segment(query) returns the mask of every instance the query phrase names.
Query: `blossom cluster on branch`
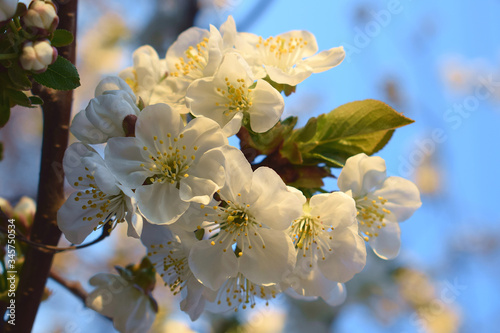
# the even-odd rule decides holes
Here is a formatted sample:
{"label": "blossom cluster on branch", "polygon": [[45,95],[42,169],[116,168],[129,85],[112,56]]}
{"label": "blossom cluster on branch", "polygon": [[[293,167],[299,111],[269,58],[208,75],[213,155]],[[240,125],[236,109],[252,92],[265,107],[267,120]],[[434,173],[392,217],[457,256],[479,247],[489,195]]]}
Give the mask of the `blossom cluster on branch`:
{"label": "blossom cluster on branch", "polygon": [[[331,305],[341,304],[346,296],[344,283],[363,270],[366,260],[366,242],[380,258],[391,259],[398,254],[400,246],[399,223],[409,218],[421,205],[419,191],[413,183],[399,177],[387,177],[383,158],[369,156],[384,146],[396,128],[411,122],[385,105],[355,102],[374,117],[345,116],[345,108],[311,120],[303,129],[294,129],[289,120],[281,120],[286,96],[294,92],[297,85],[314,73],[326,71],[340,64],[345,55],[342,46],[319,52],[315,37],[308,31],[292,31],[267,38],[237,31],[233,18],[229,18],[219,29],[213,26],[208,30],[193,27],[181,34],[162,60],[151,46],[142,46],[133,53],[133,66],[100,82],[89,105],[76,115],[71,126],[72,133],[81,141],[70,146],[64,156],[64,171],[69,182],[75,189],[59,211],[57,224],[70,242],[80,244],[92,232],[102,228],[114,229],[120,223],[127,222],[129,236],[139,238],[147,249],[147,258],[138,266],[119,269],[119,276],[99,274],[90,281],[97,287],[86,302],[89,306],[114,319],[115,327],[124,332],[143,332],[152,324],[157,306],[151,295],[156,271],[173,293],[182,296],[180,306],[194,321],[206,310],[214,312],[253,308],[260,299],[269,300],[284,292],[299,299],[321,298]],[[241,150],[230,145],[227,138],[238,133],[244,144],[268,157],[267,164],[258,165]],[[331,167],[344,167],[338,176],[338,192],[323,191],[321,178],[329,176]],[[103,158],[92,148],[92,144],[106,144]],[[121,283],[121,292],[105,293],[112,283]],[[287,178],[285,168],[293,173],[293,180]]]}

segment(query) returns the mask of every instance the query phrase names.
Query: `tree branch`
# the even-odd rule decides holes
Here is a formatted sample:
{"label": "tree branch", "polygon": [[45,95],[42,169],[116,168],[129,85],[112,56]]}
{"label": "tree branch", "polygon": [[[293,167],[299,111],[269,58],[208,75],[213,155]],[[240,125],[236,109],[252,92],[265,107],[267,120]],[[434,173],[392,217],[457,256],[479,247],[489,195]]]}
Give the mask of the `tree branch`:
{"label": "tree branch", "polygon": [[49,276],[50,278],[65,288],[75,296],[78,298],[85,304],[85,301],[88,295],[79,282],[73,281],[68,281],[66,280],[60,275],[56,272],[52,270],[51,269]]}
{"label": "tree branch", "polygon": [[[42,153],[37,200],[37,209],[29,240],[34,242],[53,246],[57,246],[61,233],[56,222],[57,212],[64,200],[64,176],[62,168],[62,161],[68,142],[68,133],[72,100],[72,91],[57,91],[35,84],[32,91],[44,100],[43,111],[43,132]],[[16,325],[4,324],[7,332],[30,332],[33,325],[52,263],[54,253],[46,253],[35,247],[28,247],[25,256],[25,261],[19,277],[19,282],[16,293],[16,320]],[[60,23],[58,27],[72,32],[76,40],[76,32],[77,0],[67,0],[58,2]],[[58,50],[61,55],[75,64],[75,42]]]}

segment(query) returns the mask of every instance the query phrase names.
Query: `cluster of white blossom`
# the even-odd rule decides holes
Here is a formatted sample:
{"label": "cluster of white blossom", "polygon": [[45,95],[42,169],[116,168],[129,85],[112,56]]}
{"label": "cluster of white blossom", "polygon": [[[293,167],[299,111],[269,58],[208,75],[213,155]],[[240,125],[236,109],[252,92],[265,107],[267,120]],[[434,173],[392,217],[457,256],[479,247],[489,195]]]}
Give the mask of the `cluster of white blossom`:
{"label": "cluster of white blossom", "polygon": [[[314,36],[306,31],[293,31],[265,39],[249,33],[237,33],[234,20],[230,17],[219,29],[211,26],[209,30],[191,28],[181,34],[162,60],[150,46],[140,47],[133,55],[134,65],[115,77],[106,78],[96,88],[95,97],[73,120],[71,131],[82,142],[73,144],[66,152],[63,165],[68,181],[77,189],[59,210],[58,225],[70,242],[81,243],[93,231],[102,227],[111,228],[126,220],[130,236],[139,238],[147,248],[149,258],[168,287],[182,296],[181,308],[195,321],[205,309],[216,312],[254,307],[258,299],[268,300],[283,292],[308,299],[320,297],[333,306],[345,299],[344,283],[363,269],[366,259],[366,240],[380,257],[388,259],[397,255],[400,244],[398,223],[410,217],[420,205],[419,191],[414,184],[398,177],[387,177],[384,159],[361,154],[349,158],[338,179],[339,192],[313,195],[309,200],[298,190],[286,185],[274,170],[263,166],[254,170],[241,151],[229,145],[227,137],[236,134],[242,125],[257,133],[266,132],[278,122],[284,108],[284,97],[269,82],[294,86],[314,73],[327,70],[339,64],[345,56],[342,46],[319,52]],[[118,321],[118,312],[128,311],[127,321],[151,316],[152,306],[129,307],[124,297],[118,301],[93,307]],[[88,145],[106,143],[104,158]],[[136,289],[126,289],[134,302],[138,297]],[[189,112],[195,118],[187,122]],[[96,303],[94,296],[89,304]]]}

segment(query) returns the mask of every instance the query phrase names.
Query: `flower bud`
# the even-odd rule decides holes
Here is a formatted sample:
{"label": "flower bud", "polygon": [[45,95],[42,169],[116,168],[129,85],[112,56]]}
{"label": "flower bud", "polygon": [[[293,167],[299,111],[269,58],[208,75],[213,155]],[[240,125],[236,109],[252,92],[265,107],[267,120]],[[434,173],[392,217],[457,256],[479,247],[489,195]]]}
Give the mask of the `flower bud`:
{"label": "flower bud", "polygon": [[2,22],[12,18],[16,12],[17,7],[18,3],[18,0],[0,0],[0,22]]}
{"label": "flower bud", "polygon": [[59,18],[57,15],[55,6],[52,2],[48,1],[37,1],[32,2],[29,6],[28,10],[22,19],[25,27],[35,31],[39,35],[47,35],[55,30],[59,22]]}
{"label": "flower bud", "polygon": [[20,62],[23,69],[27,70],[31,70],[40,73],[45,71],[50,64],[54,63],[57,58],[58,53],[57,49],[51,46],[50,41],[46,40],[40,40],[42,41],[30,42],[26,42],[23,47],[22,53],[20,57]]}

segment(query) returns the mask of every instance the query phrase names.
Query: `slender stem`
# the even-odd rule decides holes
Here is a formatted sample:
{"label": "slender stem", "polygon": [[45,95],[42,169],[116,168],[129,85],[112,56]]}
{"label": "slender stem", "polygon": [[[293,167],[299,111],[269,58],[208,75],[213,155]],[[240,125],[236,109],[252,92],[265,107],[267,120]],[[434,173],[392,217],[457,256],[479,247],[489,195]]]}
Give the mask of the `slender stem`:
{"label": "slender stem", "polygon": [[7,54],[0,54],[0,60],[13,59],[18,57],[18,54],[16,53],[9,53]]}
{"label": "slender stem", "polygon": [[[68,142],[68,134],[72,100],[72,91],[55,91],[35,84],[32,91],[44,99],[43,112],[43,131],[42,154],[37,200],[37,208],[29,239],[34,242],[53,246],[57,245],[61,234],[56,221],[57,211],[64,201],[64,176],[62,168],[62,161]],[[54,253],[46,253],[35,247],[27,247],[24,264],[19,276],[19,282],[16,293],[16,319],[15,326],[5,323],[4,327],[7,332],[31,332],[52,263]],[[77,0],[71,0],[58,3],[60,21],[59,28],[70,30],[76,38],[76,30]],[[75,64],[75,42],[59,49],[59,54]]]}

